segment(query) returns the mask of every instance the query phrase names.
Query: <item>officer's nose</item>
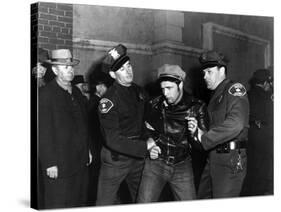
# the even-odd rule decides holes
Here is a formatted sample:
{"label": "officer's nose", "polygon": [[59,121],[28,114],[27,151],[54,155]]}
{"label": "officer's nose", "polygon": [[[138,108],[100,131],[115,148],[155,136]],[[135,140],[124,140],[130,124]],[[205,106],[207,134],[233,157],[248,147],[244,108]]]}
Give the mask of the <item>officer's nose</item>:
{"label": "officer's nose", "polygon": [[126,74],[127,73],[129,74],[132,73],[132,68],[129,66],[125,67]]}
{"label": "officer's nose", "polygon": [[204,73],[204,80],[208,79],[207,78],[207,73]]}
{"label": "officer's nose", "polygon": [[127,73],[131,74],[132,72],[132,68],[130,67],[127,68]]}

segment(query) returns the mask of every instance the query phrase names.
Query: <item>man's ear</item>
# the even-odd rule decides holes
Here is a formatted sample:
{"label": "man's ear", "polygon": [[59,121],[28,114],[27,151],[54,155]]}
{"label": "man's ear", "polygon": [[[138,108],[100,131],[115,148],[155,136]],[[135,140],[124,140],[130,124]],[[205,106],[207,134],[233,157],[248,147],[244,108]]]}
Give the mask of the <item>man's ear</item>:
{"label": "man's ear", "polygon": [[53,66],[51,68],[52,70],[55,75],[58,75],[57,67]]}
{"label": "man's ear", "polygon": [[225,76],[226,76],[226,70],[224,66],[223,66],[219,68],[219,70],[221,73],[222,74]]}
{"label": "man's ear", "polygon": [[116,75],[115,72],[111,71],[109,71],[109,75],[114,79],[116,79]]}
{"label": "man's ear", "polygon": [[183,82],[182,80],[179,84],[179,87],[181,91],[183,88]]}

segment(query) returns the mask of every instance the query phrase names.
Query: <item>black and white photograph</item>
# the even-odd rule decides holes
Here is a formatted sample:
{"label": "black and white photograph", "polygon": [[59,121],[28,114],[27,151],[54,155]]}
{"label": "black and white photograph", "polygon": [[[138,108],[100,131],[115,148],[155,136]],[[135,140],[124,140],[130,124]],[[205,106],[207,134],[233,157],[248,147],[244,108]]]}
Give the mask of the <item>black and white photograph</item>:
{"label": "black and white photograph", "polygon": [[35,192],[31,204],[40,209],[158,202],[165,201],[182,201],[200,199],[232,198],[242,196],[273,195],[273,104],[274,100],[273,29],[274,17],[248,16],[236,14],[220,14],[180,11],[100,6],[79,4],[69,4],[40,2],[31,5],[31,25],[32,75],[32,92],[38,97],[34,104],[37,109],[36,122],[32,122],[32,132],[36,133],[36,139],[31,143],[35,150],[32,155],[39,160],[32,160],[35,169],[31,192]]}
{"label": "black and white photograph", "polygon": [[[278,19],[275,12],[261,12],[261,6],[255,13],[244,9],[209,10],[204,7],[187,7],[188,2],[180,2],[177,6],[143,3],[131,4],[127,2],[115,3],[96,1],[37,1],[26,3],[29,25],[25,25],[30,34],[23,36],[30,42],[25,44],[27,56],[25,78],[28,98],[20,101],[17,106],[27,105],[29,121],[22,125],[25,135],[15,140],[27,139],[24,156],[13,155],[17,161],[26,160],[27,168],[16,176],[27,175],[25,182],[26,197],[19,200],[21,207],[39,210],[58,209],[100,210],[105,209],[136,210],[172,210],[175,205],[177,210],[186,209],[190,206],[202,209],[210,207],[210,211],[233,210],[246,203],[249,211],[260,205],[267,205],[276,202],[278,198],[276,167],[278,151],[276,141],[276,109],[278,81],[276,71],[276,23]],[[17,94],[21,97],[21,90],[17,88]],[[210,1],[210,8],[217,8]],[[14,130],[10,135],[17,136]]]}

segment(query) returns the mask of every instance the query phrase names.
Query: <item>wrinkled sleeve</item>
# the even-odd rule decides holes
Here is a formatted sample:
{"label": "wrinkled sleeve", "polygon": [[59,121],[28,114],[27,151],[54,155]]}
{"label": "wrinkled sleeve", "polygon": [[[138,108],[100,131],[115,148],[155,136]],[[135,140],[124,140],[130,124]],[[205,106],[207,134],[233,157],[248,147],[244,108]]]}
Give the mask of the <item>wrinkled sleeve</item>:
{"label": "wrinkled sleeve", "polygon": [[208,126],[209,122],[208,117],[206,104],[204,103],[203,103],[199,106],[198,111],[197,119],[198,121],[198,127],[205,132],[206,131],[208,130]]}
{"label": "wrinkled sleeve", "polygon": [[121,132],[119,124],[119,119],[117,107],[118,107],[115,102],[114,105],[108,112],[104,113],[99,109],[99,116],[101,125],[101,129],[103,134],[105,138],[106,146],[111,149],[117,152],[131,156],[135,157],[144,158],[146,155],[147,151],[146,142],[143,141],[145,140],[141,140],[134,138],[129,138],[121,134]]}
{"label": "wrinkled sleeve", "polygon": [[209,131],[204,134],[203,135],[201,139],[202,144],[205,150],[208,150],[220,144],[231,140],[234,139],[241,133],[245,126],[248,126],[249,110],[249,106],[248,99],[246,95],[242,97],[228,95],[228,106],[226,115],[225,120],[221,123],[215,126],[212,126],[209,130]]}
{"label": "wrinkled sleeve", "polygon": [[143,123],[142,128],[142,137],[146,140],[151,137],[152,137],[151,133],[150,132],[147,128],[145,124],[146,120],[148,120],[149,114],[151,110],[151,105],[149,100],[149,96],[146,92],[145,94],[146,94],[145,98],[144,111]]}
{"label": "wrinkled sleeve", "polygon": [[39,106],[38,110],[39,114],[38,122],[39,136],[39,158],[43,169],[48,169],[46,168],[54,166],[58,165],[57,163],[57,159],[54,134],[53,125],[52,103],[47,92],[40,92],[39,95]]}
{"label": "wrinkled sleeve", "polygon": [[[206,104],[202,102],[201,101],[199,105],[198,103],[195,107],[196,118],[198,123],[198,127],[204,132],[206,132],[208,129],[208,117]],[[203,151],[204,148],[203,147],[201,143],[198,139],[198,129],[193,136],[191,136],[190,140],[192,147],[198,150]]]}

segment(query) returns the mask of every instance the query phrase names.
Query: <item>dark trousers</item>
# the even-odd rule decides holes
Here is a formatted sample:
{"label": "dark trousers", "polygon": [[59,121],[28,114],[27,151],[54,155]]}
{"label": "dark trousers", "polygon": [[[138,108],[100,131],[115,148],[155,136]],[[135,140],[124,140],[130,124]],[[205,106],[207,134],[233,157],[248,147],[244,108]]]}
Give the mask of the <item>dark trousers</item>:
{"label": "dark trousers", "polygon": [[97,196],[98,176],[99,178],[100,162],[98,161],[94,161],[89,167],[88,178],[89,176],[88,191],[88,206],[92,206],[95,205]]}
{"label": "dark trousers", "polygon": [[110,151],[104,148],[103,147],[101,154],[101,163],[99,179],[96,205],[111,205],[116,204],[118,199],[121,199],[117,195],[118,190],[120,187],[121,183],[125,180],[128,186],[129,191],[131,196],[132,202],[135,202],[138,189],[144,164],[144,160],[131,158],[122,155],[118,155],[118,157],[113,157]]}
{"label": "dark trousers", "polygon": [[244,196],[266,195],[271,195],[274,193],[273,190],[273,155],[267,154],[265,153],[261,150],[262,151],[250,152],[248,159],[248,171],[244,182],[242,194]]}
{"label": "dark trousers", "polygon": [[231,150],[230,153],[216,153],[215,150],[210,154],[212,154],[208,160],[201,177],[200,183],[198,191],[198,199],[219,198],[236,197],[240,196],[240,194],[245,176],[246,176],[247,166],[247,162],[246,151],[244,148],[240,153],[243,170],[236,170],[236,164],[238,156],[238,150]]}
{"label": "dark trousers", "polygon": [[167,183],[169,184],[175,200],[188,200],[195,199],[196,195],[194,181],[192,166],[190,158],[187,158],[184,162],[171,166],[167,164],[160,160],[154,160],[146,159],[142,178],[139,190],[137,201],[138,203],[142,203],[157,202],[164,187]]}
{"label": "dark trousers", "polygon": [[51,179],[46,176],[44,176],[42,191],[43,191],[43,198],[44,200],[42,205],[42,209],[53,208],[61,208],[72,207],[85,206],[87,201],[87,188],[88,180],[87,171],[87,167],[82,168],[82,169],[72,176],[64,178]]}
{"label": "dark trousers", "polygon": [[273,169],[273,156],[271,157],[266,157],[260,156],[262,157],[256,157],[256,166],[253,167],[253,174],[251,190],[251,194],[254,195],[271,195],[275,192],[273,192],[274,188],[273,183],[273,178],[274,174]]}

